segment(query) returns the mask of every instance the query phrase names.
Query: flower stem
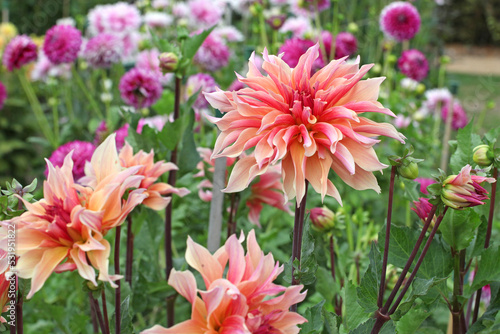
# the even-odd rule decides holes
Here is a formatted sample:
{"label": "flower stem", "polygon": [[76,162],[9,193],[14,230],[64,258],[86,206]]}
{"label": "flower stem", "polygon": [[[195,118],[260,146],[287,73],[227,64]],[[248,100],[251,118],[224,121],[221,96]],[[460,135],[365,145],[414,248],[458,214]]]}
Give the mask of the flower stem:
{"label": "flower stem", "polygon": [[127,239],[126,260],[125,277],[125,281],[129,283],[130,287],[132,287],[132,265],[133,261],[134,239],[134,235],[132,231],[132,219],[131,215],[127,215]]}
{"label": "flower stem", "polygon": [[268,42],[265,23],[264,16],[262,12],[260,12],[259,15],[259,28],[261,37],[261,41],[263,45],[263,48],[268,47],[269,47]]}
{"label": "flower stem", "polygon": [[106,326],[105,328],[103,317],[98,303],[96,299],[93,297],[92,292],[89,291],[88,294],[89,294],[89,298],[91,301],[91,307],[94,313],[96,314],[100,328],[102,333],[107,333],[106,330]]}
{"label": "flower stem", "polygon": [[[494,212],[496,199],[496,191],[498,180],[498,167],[493,167],[492,175],[495,180],[492,184],[491,191],[490,206],[488,220],[487,228],[484,247],[485,249],[489,247],[491,237],[493,221]],[[480,303],[482,292],[482,287],[476,291],[476,297],[474,305],[474,311],[472,321],[472,325],[477,321],[479,310]]]}
{"label": "flower stem", "polygon": [[53,122],[53,126],[54,132],[53,130],[54,139],[55,143],[59,144],[59,113],[58,106],[57,104],[53,106],[52,107]]}
{"label": "flower stem", "polygon": [[18,290],[18,297],[17,301],[16,308],[17,326],[16,324],[17,330],[17,334],[23,334],[23,298],[22,294],[20,290]]}
{"label": "flower stem", "polygon": [[[165,245],[166,277],[167,283],[173,266],[172,247],[172,201],[170,201],[165,210],[166,215],[165,218]],[[173,113],[174,121],[178,119],[180,115],[180,94],[182,79],[177,77],[176,76],[175,81],[174,110]],[[174,318],[175,314],[174,309],[174,299],[168,296],[166,300],[167,308],[167,327],[170,327],[174,325]],[[176,179],[176,169],[169,171],[168,182],[172,187],[175,187]],[[171,161],[173,164],[177,164],[177,147],[175,147],[171,154]]]}
{"label": "flower stem", "polygon": [[91,96],[90,90],[86,87],[84,82],[77,70],[76,70],[74,66],[72,66],[72,70],[73,76],[75,79],[78,85],[88,101],[91,107],[96,114],[96,115],[99,119],[103,119],[103,115],[96,101],[92,95]]}
{"label": "flower stem", "polygon": [[69,119],[72,123],[75,119],[73,107],[72,93],[72,89],[71,85],[67,84],[66,83],[64,90],[64,96],[66,107],[68,114]]}
{"label": "flower stem", "polygon": [[105,290],[104,287],[101,291],[101,295],[103,311],[103,318],[106,331],[106,333],[110,334],[109,320],[108,316],[106,299],[105,294]]}
{"label": "flower stem", "polygon": [[[331,272],[332,278],[334,282],[336,281],[335,264],[335,256],[334,237],[332,233],[329,238],[330,263],[331,267]],[[335,312],[337,315],[341,316],[341,297],[336,294],[335,294],[334,298],[334,302]]]}
{"label": "flower stem", "polygon": [[[121,333],[121,284],[120,280],[116,280],[117,287],[115,290],[115,328],[117,334]],[[119,259],[120,261],[120,245],[121,227],[120,225],[116,227],[115,243],[114,256],[114,269],[115,275],[120,275]]]}
{"label": "flower stem", "polygon": [[339,0],[333,0],[333,11],[332,32],[332,39],[331,48],[330,52],[329,59],[334,59],[335,56],[336,46],[335,40],[338,33],[338,16],[339,8],[338,10],[339,4]]}
{"label": "flower stem", "polygon": [[229,238],[231,235],[236,233],[237,222],[236,221],[236,215],[239,204],[239,195],[236,193],[232,193],[231,196],[231,200],[229,216],[227,227],[227,237]]}
{"label": "flower stem", "polygon": [[383,305],[383,299],[385,290],[385,286],[388,257],[390,237],[390,232],[392,217],[393,196],[394,192],[394,184],[397,168],[396,166],[392,166],[391,171],[389,190],[389,194],[387,214],[386,229],[385,241],[383,259],[381,275],[380,287],[378,296],[377,305],[381,309]]}
{"label": "flower stem", "polygon": [[[322,55],[324,55],[323,59],[326,64],[330,58],[329,59],[329,54],[326,53],[326,49],[324,43],[323,44],[322,31],[320,13],[318,3],[318,1],[315,1],[315,20],[316,28],[319,34],[318,39],[319,42]],[[331,42],[332,46],[334,45],[334,41]],[[321,56],[320,54],[320,58],[322,58]]]}
{"label": "flower stem", "polygon": [[89,298],[90,310],[92,325],[93,329],[93,333],[98,333],[98,325],[96,316],[96,312],[94,310],[92,296],[90,292],[89,293]]}
{"label": "flower stem", "polygon": [[[298,269],[300,270],[301,251],[302,241],[303,227],[305,214],[305,210],[307,197],[308,182],[306,179],[305,184],[305,192],[300,205],[296,206],[295,211],[294,228],[293,233],[292,256],[292,285],[298,285],[301,281],[295,277],[293,263],[297,258],[298,262]],[[296,312],[297,308],[297,304],[291,306],[291,311]]]}

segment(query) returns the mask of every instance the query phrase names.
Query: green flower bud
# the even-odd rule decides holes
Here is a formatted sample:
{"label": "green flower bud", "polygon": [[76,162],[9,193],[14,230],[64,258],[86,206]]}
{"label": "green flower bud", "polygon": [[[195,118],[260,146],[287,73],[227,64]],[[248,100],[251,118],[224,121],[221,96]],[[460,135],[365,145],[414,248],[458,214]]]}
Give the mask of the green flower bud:
{"label": "green flower bud", "polygon": [[398,173],[403,177],[412,180],[418,177],[419,172],[417,163],[413,162],[409,162],[398,167]]}
{"label": "green flower bud", "polygon": [[167,52],[169,53],[161,53],[159,56],[160,65],[159,66],[163,73],[175,72],[178,66],[178,57],[175,53],[171,52]]}
{"label": "green flower bud", "polygon": [[485,167],[489,166],[493,163],[494,159],[494,154],[489,145],[483,144],[478,146],[473,149],[473,161],[480,166]]}
{"label": "green flower bud", "polygon": [[352,23],[349,23],[347,27],[347,31],[353,34],[356,34],[359,30],[359,26],[354,22],[350,22]]}
{"label": "green flower bud", "polygon": [[426,89],[426,88],[425,84],[421,83],[419,83],[416,88],[415,92],[420,95],[424,93]]}
{"label": "green flower bud", "polygon": [[310,210],[310,216],[313,228],[319,231],[327,231],[333,229],[335,226],[335,214],[329,209],[325,207],[320,208],[314,208]]}

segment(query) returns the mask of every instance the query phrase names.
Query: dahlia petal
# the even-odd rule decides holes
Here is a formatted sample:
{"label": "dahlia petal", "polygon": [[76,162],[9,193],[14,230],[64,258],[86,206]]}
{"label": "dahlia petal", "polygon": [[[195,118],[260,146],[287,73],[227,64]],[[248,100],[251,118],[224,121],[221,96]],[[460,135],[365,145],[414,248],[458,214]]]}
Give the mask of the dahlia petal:
{"label": "dahlia petal", "polygon": [[249,184],[256,176],[261,175],[267,170],[267,166],[263,166],[262,168],[256,168],[256,160],[254,156],[248,156],[241,159],[236,163],[230,176],[227,186],[223,191],[226,192],[238,192],[243,190],[248,187]]}
{"label": "dahlia petal", "polygon": [[115,174],[121,171],[121,167],[117,152],[116,145],[116,134],[111,134],[113,135],[108,136],[104,142],[96,149],[93,156],[92,155],[91,164],[95,172],[97,183],[110,175]]}
{"label": "dahlia petal", "polygon": [[192,304],[194,304],[196,297],[197,290],[196,285],[196,280],[193,274],[189,271],[184,271],[182,272],[176,271],[174,267],[171,272],[169,277],[168,284],[172,286],[177,292],[185,298]]}
{"label": "dahlia petal", "polygon": [[97,283],[95,279],[95,271],[93,267],[87,263],[86,254],[84,251],[78,248],[74,248],[70,250],[70,256],[77,268],[79,275],[83,278],[93,283],[97,287]]}
{"label": "dahlia petal", "polygon": [[223,91],[220,88],[216,87],[216,91],[211,93],[203,92],[202,92],[206,99],[214,109],[217,109],[224,113],[226,113],[235,109],[228,98],[227,94]]}
{"label": "dahlia petal", "polygon": [[302,200],[305,195],[305,172],[304,174],[305,166],[305,151],[302,145],[296,142],[293,142],[290,147],[290,154],[294,167],[295,174],[293,183],[295,187],[296,194],[297,200],[297,204],[301,203]]}
{"label": "dahlia petal", "polygon": [[171,201],[171,197],[162,197],[158,194],[157,196],[151,196],[151,193],[149,192],[150,196],[147,198],[143,200],[142,204],[153,210],[159,211],[165,209]]}
{"label": "dahlia petal", "polygon": [[241,280],[243,276],[245,267],[244,258],[244,252],[243,248],[240,243],[237,239],[235,235],[232,235],[226,242],[224,246],[229,257],[229,269],[227,274],[227,278],[230,282],[234,284],[238,284]]}
{"label": "dahlia petal", "polygon": [[[357,82],[336,104],[342,105],[347,103],[351,101],[375,101],[378,99],[380,87],[381,83],[385,80],[385,77],[380,77],[376,78],[372,78],[365,80]],[[369,70],[373,65],[368,68]]]}
{"label": "dahlia petal", "polygon": [[196,243],[188,236],[186,255],[186,260],[188,264],[199,272],[202,276],[204,280],[207,287],[214,281],[222,276],[222,268],[218,262],[214,258],[207,249]]}
{"label": "dahlia petal", "polygon": [[32,273],[31,288],[27,296],[27,299],[30,299],[35,293],[41,289],[47,279],[57,266],[63,259],[67,257],[69,249],[66,247],[55,247],[57,248],[48,249],[44,250],[43,255],[41,258],[39,263],[37,263]]}
{"label": "dahlia petal", "polygon": [[372,172],[368,172],[356,165],[354,174],[350,174],[343,165],[335,156],[332,161],[332,168],[339,177],[346,183],[353,188],[357,190],[361,190],[372,189],[379,193],[380,193],[380,188],[375,177]]}
{"label": "dahlia petal", "polygon": [[187,320],[169,328],[165,328],[159,325],[155,325],[155,326],[147,330],[142,331],[141,334],[205,334],[206,330],[198,325],[196,321],[191,320]]}
{"label": "dahlia petal", "polygon": [[381,170],[389,166],[384,164],[379,161],[377,156],[373,148],[362,145],[353,140],[349,138],[345,138],[341,142],[352,155],[356,164],[363,169],[370,172]]}

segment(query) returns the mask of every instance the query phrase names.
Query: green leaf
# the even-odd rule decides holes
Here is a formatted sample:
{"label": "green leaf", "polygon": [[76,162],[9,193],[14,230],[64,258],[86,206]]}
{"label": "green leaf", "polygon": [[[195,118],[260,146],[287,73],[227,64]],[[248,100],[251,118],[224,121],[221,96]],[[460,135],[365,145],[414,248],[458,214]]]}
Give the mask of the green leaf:
{"label": "green leaf", "polygon": [[472,132],[473,122],[469,122],[467,126],[463,128],[458,130],[457,137],[457,148],[451,157],[450,164],[451,170],[454,172],[459,172],[461,168],[468,164],[471,165],[475,165],[472,158],[473,154],[473,148],[482,143],[481,142],[479,135]]}
{"label": "green leaf", "polygon": [[196,144],[194,140],[194,134],[192,130],[194,126],[194,112],[191,109],[189,122],[186,129],[183,134],[179,152],[178,157],[178,165],[179,169],[178,176],[179,177],[194,170],[199,161],[201,161],[201,158],[197,150]]}
{"label": "green leaf", "polygon": [[422,308],[413,308],[407,313],[398,321],[396,323],[396,332],[399,334],[414,334],[425,320],[425,319],[432,314],[427,310]]}
{"label": "green leaf", "polygon": [[324,328],[327,334],[337,334],[339,333],[338,329],[340,325],[342,320],[341,317],[333,313],[328,311],[323,307],[322,313],[324,320]]}
{"label": "green leaf", "polygon": [[[349,332],[351,334],[371,334],[372,329],[376,321],[375,319],[370,319],[359,326],[355,329]],[[392,334],[396,333],[396,329],[392,320],[390,320],[390,321],[384,324],[379,333],[382,334]]]}
{"label": "green leaf", "polygon": [[357,289],[358,303],[364,308],[366,312],[373,312],[378,309],[377,302],[378,294],[380,286],[380,282],[382,267],[382,258],[380,252],[374,242],[372,244],[371,250],[369,256],[370,263],[361,281],[360,285]]}
{"label": "green leaf", "polygon": [[443,239],[456,251],[464,249],[468,247],[475,235],[475,231],[481,222],[479,215],[472,210],[465,210],[461,211],[457,210],[451,210],[444,217],[439,229],[441,231]]}
{"label": "green leaf", "polygon": [[489,144],[495,144],[498,139],[500,136],[500,127],[496,127],[487,132],[484,136],[488,143]]}
{"label": "green leaf", "polygon": [[346,330],[350,331],[356,328],[361,324],[369,319],[371,316],[370,314],[365,312],[364,308],[357,302],[357,297],[356,288],[353,283],[349,280],[344,288],[344,297],[343,299],[345,303],[345,320],[343,324]]}
{"label": "green leaf", "polygon": [[307,309],[305,313],[305,318],[309,321],[301,325],[301,329],[300,333],[307,334],[315,334],[320,333],[323,327],[323,316],[322,311],[325,301],[323,300],[316,305]]}
{"label": "green leaf", "polygon": [[322,296],[327,302],[333,304],[333,300],[335,295],[339,292],[338,284],[334,281],[332,277],[331,272],[323,267],[319,267],[316,273],[316,281],[315,288]]}
{"label": "green leaf", "polygon": [[471,243],[468,248],[468,252],[466,253],[470,254],[470,258],[476,257],[481,255],[484,250],[484,246],[486,237],[487,225],[487,220],[485,216],[481,216],[481,223],[478,228],[478,230],[475,236],[475,237]]}
{"label": "green leaf", "polygon": [[[133,324],[132,319],[132,315],[130,311],[130,296],[127,296],[121,303],[121,320],[120,318],[121,329],[120,333],[125,334],[133,334],[134,332]],[[110,323],[110,330],[112,333],[116,331],[115,328],[115,313],[113,313],[112,319]]]}
{"label": "green leaf", "polygon": [[[183,119],[178,119],[173,122],[166,122],[162,130],[158,135],[158,140],[166,146],[170,151],[174,150],[177,145],[181,139],[183,128],[182,123],[183,125]],[[145,126],[143,130],[145,130]]]}
{"label": "green leaf", "polygon": [[301,257],[300,272],[298,273],[300,276],[300,282],[305,285],[309,285],[315,282],[316,278],[316,273],[318,266],[314,252],[315,248],[315,240],[314,235],[310,233],[311,227],[311,223],[309,217],[305,217],[304,222],[302,237]]}
{"label": "green leaf", "polygon": [[471,326],[467,332],[468,334],[485,333],[498,333],[498,331],[493,331],[485,332],[485,330],[492,327],[496,322],[496,326],[498,329],[498,322],[496,319],[498,314],[500,310],[500,283],[495,283],[491,285],[491,301],[485,313]]}
{"label": "green leaf", "polygon": [[181,48],[182,50],[182,57],[191,60],[194,56],[203,42],[204,42],[208,35],[212,32],[215,27],[215,26],[211,28],[203,31],[199,34],[194,35],[186,38],[186,39],[183,43]]}
{"label": "green leaf", "polygon": [[478,270],[473,282],[472,286],[470,290],[474,291],[494,281],[500,281],[500,249],[497,245],[497,247],[491,247],[487,249],[482,253],[480,262]]}
{"label": "green leaf", "polygon": [[164,90],[162,95],[161,98],[151,107],[160,115],[166,115],[170,114],[173,110],[175,97],[173,92],[169,90]]}

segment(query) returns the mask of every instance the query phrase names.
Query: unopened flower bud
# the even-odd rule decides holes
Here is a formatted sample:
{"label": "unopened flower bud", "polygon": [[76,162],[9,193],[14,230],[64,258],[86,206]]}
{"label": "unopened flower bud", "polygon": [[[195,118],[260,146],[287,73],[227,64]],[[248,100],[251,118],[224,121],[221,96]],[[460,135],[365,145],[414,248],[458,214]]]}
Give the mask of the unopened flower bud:
{"label": "unopened flower bud", "polygon": [[354,22],[350,22],[352,23],[349,23],[347,27],[347,31],[353,34],[356,34],[359,30],[359,26]]}
{"label": "unopened flower bud", "polygon": [[494,154],[491,149],[489,145],[483,144],[478,146],[473,149],[473,161],[480,166],[485,167],[490,166],[493,162],[494,158]]}
{"label": "unopened flower bud", "polygon": [[409,162],[398,167],[398,173],[403,177],[412,180],[418,177],[419,172],[417,163],[413,162]]}
{"label": "unopened flower bud", "polygon": [[449,64],[451,62],[451,58],[449,56],[445,55],[441,57],[440,60],[441,64]]}
{"label": "unopened flower bud", "polygon": [[160,65],[159,66],[163,73],[175,72],[178,66],[178,57],[175,53],[171,52],[167,52],[169,53],[161,53],[159,56]]}
{"label": "unopened flower bud", "polygon": [[420,95],[424,93],[426,89],[426,88],[425,84],[421,83],[419,83],[416,88],[415,92]]}
{"label": "unopened flower bud", "polygon": [[372,73],[375,74],[380,74],[382,70],[382,68],[381,64],[377,63],[373,66],[372,71]]}
{"label": "unopened flower bud", "polygon": [[325,207],[320,208],[314,208],[310,210],[310,217],[314,228],[319,231],[325,231],[333,229],[335,225],[335,214],[329,209]]}

